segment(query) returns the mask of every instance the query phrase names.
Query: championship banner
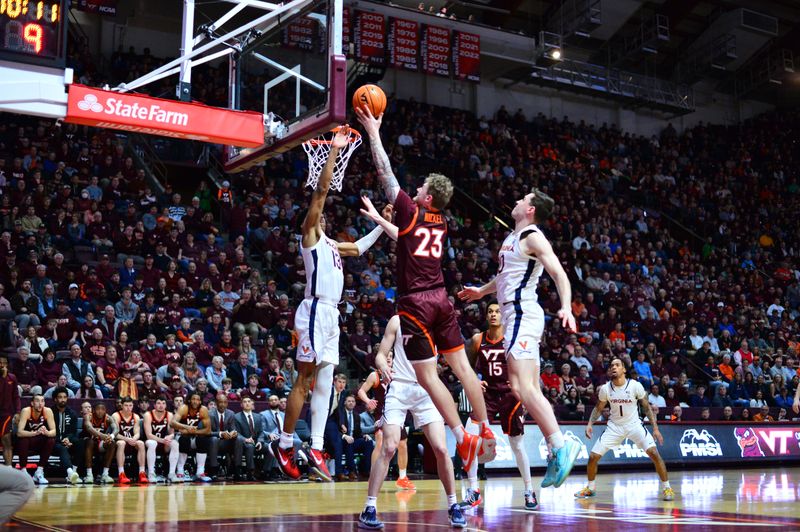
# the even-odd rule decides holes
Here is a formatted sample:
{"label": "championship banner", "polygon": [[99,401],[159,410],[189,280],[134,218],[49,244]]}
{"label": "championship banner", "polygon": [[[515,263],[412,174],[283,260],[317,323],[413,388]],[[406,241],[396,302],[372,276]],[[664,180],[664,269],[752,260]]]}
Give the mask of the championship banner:
{"label": "championship banner", "polygon": [[[800,423],[746,424],[718,424],[659,423],[659,429],[664,439],[663,445],[657,445],[660,454],[667,464],[688,463],[729,462],[747,465],[767,461],[800,462]],[[616,464],[646,464],[651,462],[644,451],[629,440],[625,440],[621,445],[606,453],[600,463],[601,469]],[[586,424],[560,425],[565,437],[582,445],[575,465],[586,465],[592,448],[605,429],[605,425],[599,424],[594,425],[593,438],[589,441],[584,434]],[[524,445],[532,467],[547,467],[547,442],[536,424],[525,424]],[[486,464],[486,468],[503,469],[516,467],[512,449],[500,425],[491,425],[497,439],[497,456],[495,460]],[[455,441],[449,430],[447,436],[448,448],[452,453],[455,449]],[[646,423],[645,428],[650,430],[650,426]]]}
{"label": "championship banner", "polygon": [[357,61],[377,65],[386,65],[386,49],[385,17],[383,14],[355,11],[355,19],[354,40],[355,44],[355,57]]}
{"label": "championship banner", "polygon": [[451,57],[452,53],[450,39],[450,33],[449,29],[432,26],[424,26],[422,44],[421,50],[423,63],[423,71],[427,74],[434,74],[445,77],[450,77],[451,71]]}
{"label": "championship banner", "polygon": [[350,8],[345,6],[342,13],[342,48],[344,56],[350,56],[351,28],[351,12]]}
{"label": "championship banner", "polygon": [[283,31],[283,44],[285,47],[297,49],[305,51],[313,51],[319,49],[315,47],[315,41],[320,37],[319,22],[311,18],[303,18],[291,22]]}
{"label": "championship banner", "polygon": [[105,15],[116,15],[116,8],[118,1],[116,0],[74,0],[72,3],[74,7],[80,10]]}
{"label": "championship banner", "polygon": [[389,66],[415,72],[419,70],[418,50],[419,48],[419,22],[399,19],[391,19],[390,22],[388,42],[389,52]]}
{"label": "championship banner", "polygon": [[454,32],[454,44],[453,48],[455,77],[460,80],[464,80],[476,82],[480,81],[480,35],[458,31],[460,32]]}
{"label": "championship banner", "polygon": [[73,83],[69,88],[66,122],[133,132],[245,147],[258,147],[264,144],[263,114],[257,112],[228,110],[195,103],[188,103],[145,96],[100,90]]}

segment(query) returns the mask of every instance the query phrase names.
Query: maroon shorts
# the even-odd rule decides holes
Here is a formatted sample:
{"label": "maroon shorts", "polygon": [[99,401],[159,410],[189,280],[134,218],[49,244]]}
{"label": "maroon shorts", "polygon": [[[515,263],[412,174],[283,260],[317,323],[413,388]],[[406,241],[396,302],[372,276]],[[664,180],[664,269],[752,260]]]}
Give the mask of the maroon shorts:
{"label": "maroon shorts", "polygon": [[496,422],[502,426],[503,433],[512,437],[524,434],[524,425],[522,417],[522,405],[511,392],[497,394],[489,390],[485,396],[485,400],[489,423]]}
{"label": "maroon shorts", "polygon": [[0,438],[12,432],[13,419],[14,415],[2,415],[0,418]]}
{"label": "maroon shorts", "polygon": [[398,298],[398,313],[400,317],[403,335],[411,335],[405,346],[406,356],[411,361],[424,361],[435,357],[437,353],[446,354],[456,351],[464,347],[464,343],[456,320],[454,308],[448,298],[446,290],[442,287],[424,291],[411,293]]}

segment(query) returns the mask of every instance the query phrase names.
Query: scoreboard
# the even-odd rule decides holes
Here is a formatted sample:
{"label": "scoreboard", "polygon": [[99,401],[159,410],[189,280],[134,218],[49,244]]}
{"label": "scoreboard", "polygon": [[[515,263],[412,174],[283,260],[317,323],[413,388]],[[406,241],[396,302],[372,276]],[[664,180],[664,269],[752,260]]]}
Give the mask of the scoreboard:
{"label": "scoreboard", "polygon": [[69,0],[0,0],[0,59],[39,65],[58,67],[64,67],[66,43],[66,10],[69,6]]}

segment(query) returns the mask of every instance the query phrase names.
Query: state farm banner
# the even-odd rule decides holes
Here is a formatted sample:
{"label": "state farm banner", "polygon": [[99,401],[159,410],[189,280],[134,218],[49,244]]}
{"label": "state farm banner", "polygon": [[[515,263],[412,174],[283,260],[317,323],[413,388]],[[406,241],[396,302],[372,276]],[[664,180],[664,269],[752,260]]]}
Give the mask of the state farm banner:
{"label": "state farm banner", "polygon": [[391,19],[389,29],[388,43],[389,51],[389,66],[415,72],[419,70],[419,61],[418,57],[419,43],[419,23],[415,21],[409,21],[401,19]]}
{"label": "state farm banner", "polygon": [[311,18],[304,18],[292,21],[283,31],[283,45],[287,47],[307,51],[312,51],[320,49],[314,45],[320,37],[319,21]]}
{"label": "state farm banner", "polygon": [[382,65],[386,65],[386,50],[385,15],[360,11],[355,11],[355,18],[354,39],[355,47],[355,57],[357,61],[371,64]]}
{"label": "state farm banner", "polygon": [[451,59],[452,53],[450,41],[450,29],[433,26],[424,26],[421,51],[423,63],[423,71],[428,74],[434,74],[446,77],[450,77],[451,69]]}
{"label": "state farm banner", "polygon": [[460,80],[464,80],[478,82],[480,81],[480,35],[468,33],[459,31],[454,33],[454,47],[453,45],[455,77]]}
{"label": "state farm banner", "polygon": [[257,112],[228,110],[195,103],[190,103],[96,89],[73,83],[69,88],[67,114],[65,120],[71,123],[163,136],[245,147],[258,147],[264,144],[263,114]]}
{"label": "state farm banner", "polygon": [[[779,459],[782,463],[800,463],[800,423],[754,423],[750,424],[722,423],[705,424],[660,422],[659,427],[665,442],[657,447],[666,464],[705,463],[711,461],[745,464]],[[604,424],[595,424],[592,440],[587,439],[584,434],[585,424],[564,424],[560,426],[565,437],[578,443],[582,447],[575,464],[583,466],[587,464],[592,447],[602,434],[605,428]],[[547,442],[536,424],[525,424],[524,447],[527,451],[531,466],[546,467],[548,451]],[[630,440],[624,440],[619,446],[607,452],[600,464],[612,467],[616,463],[627,464],[650,463],[649,456]],[[497,437],[496,460],[486,464],[487,468],[516,468],[513,452],[507,437],[499,425],[491,427]],[[448,431],[448,447],[452,452],[455,448],[455,441]],[[644,425],[649,431],[651,426]]]}

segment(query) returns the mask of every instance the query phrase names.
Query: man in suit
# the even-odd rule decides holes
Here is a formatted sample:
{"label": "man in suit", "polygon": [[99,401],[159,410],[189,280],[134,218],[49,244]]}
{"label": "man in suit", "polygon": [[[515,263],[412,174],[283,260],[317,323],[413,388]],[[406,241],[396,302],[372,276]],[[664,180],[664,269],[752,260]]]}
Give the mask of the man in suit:
{"label": "man in suit", "polygon": [[[343,453],[343,445],[341,428],[342,424],[339,418],[339,413],[344,410],[344,402],[348,394],[346,389],[347,379],[346,375],[340,373],[335,376],[329,404],[329,414],[324,435],[325,447],[333,458],[337,468]],[[343,475],[338,475],[338,481],[347,480]],[[331,471],[331,476],[336,475],[336,471]]]}
{"label": "man in suit", "polygon": [[[211,436],[208,461],[212,477],[216,476],[219,470],[218,457],[220,452],[226,454],[229,464],[232,451],[234,456],[234,463],[237,468],[240,463],[243,451],[242,443],[239,439],[235,423],[235,413],[228,408],[228,398],[223,392],[216,396],[216,408],[209,411],[211,427]],[[241,480],[238,470],[234,470],[234,480]],[[232,470],[226,468],[229,477]]]}
{"label": "man in suit", "polygon": [[[280,407],[281,401],[278,396],[273,394],[268,397],[268,409],[260,413],[264,420],[266,437],[269,442],[279,439],[284,425],[285,413]],[[275,458],[269,453],[265,453],[264,473],[267,480],[275,480],[279,478],[279,470]],[[302,442],[296,431],[293,435],[294,446],[296,453],[302,446]],[[284,398],[283,402],[285,405],[286,401]]]}
{"label": "man in suit", "polygon": [[358,481],[358,474],[355,463],[354,456],[356,452],[362,453],[364,459],[360,461],[362,473],[368,477],[370,469],[371,455],[374,448],[374,441],[362,431],[360,417],[355,411],[356,402],[354,395],[348,395],[345,400],[343,408],[339,410],[339,417],[342,433],[343,449],[346,461],[344,471],[338,477],[344,477],[346,473],[350,481]]}
{"label": "man in suit", "polygon": [[237,438],[242,443],[246,461],[246,480],[251,481],[255,480],[253,473],[255,468],[254,457],[256,452],[261,452],[266,446],[268,439],[264,429],[265,425],[264,418],[253,410],[254,402],[248,396],[241,400],[242,411],[235,415],[236,428],[239,434]]}
{"label": "man in suit", "polygon": [[232,383],[232,388],[237,391],[241,390],[248,387],[248,380],[250,376],[256,373],[255,368],[249,365],[248,364],[248,353],[240,353],[236,362],[229,365],[227,369],[227,377],[231,379]]}

